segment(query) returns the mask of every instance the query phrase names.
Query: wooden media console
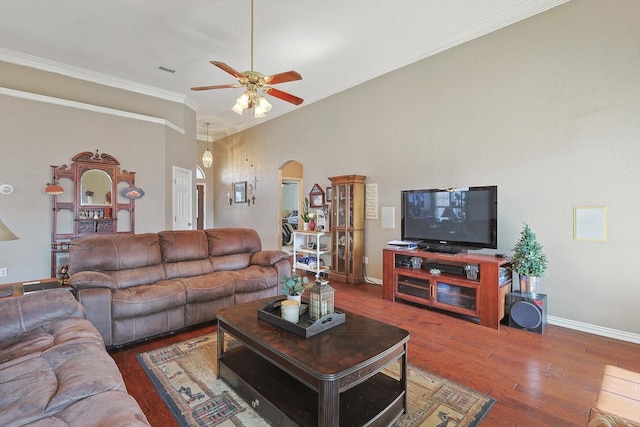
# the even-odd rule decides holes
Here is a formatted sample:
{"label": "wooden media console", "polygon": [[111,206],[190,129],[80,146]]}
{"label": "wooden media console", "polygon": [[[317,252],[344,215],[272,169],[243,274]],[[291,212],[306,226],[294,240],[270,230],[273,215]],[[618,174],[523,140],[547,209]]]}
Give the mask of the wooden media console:
{"label": "wooden media console", "polygon": [[[505,298],[512,288],[512,277],[510,259],[481,254],[445,254],[414,249],[410,250],[388,248],[383,250],[383,298],[392,301],[398,299],[471,317],[477,319],[481,325],[497,329],[505,313]],[[467,267],[472,268],[477,267],[477,277],[467,278]],[[412,258],[421,258],[420,268],[412,268]],[[439,275],[436,270],[440,270]]]}

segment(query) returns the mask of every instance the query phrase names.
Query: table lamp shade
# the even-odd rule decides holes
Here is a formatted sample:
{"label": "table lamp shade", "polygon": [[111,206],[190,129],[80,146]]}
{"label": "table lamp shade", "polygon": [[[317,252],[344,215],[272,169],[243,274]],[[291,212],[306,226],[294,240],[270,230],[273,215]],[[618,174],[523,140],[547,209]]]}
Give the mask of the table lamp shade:
{"label": "table lamp shade", "polygon": [[4,223],[0,218],[0,241],[5,241],[16,240],[20,238],[14,234]]}

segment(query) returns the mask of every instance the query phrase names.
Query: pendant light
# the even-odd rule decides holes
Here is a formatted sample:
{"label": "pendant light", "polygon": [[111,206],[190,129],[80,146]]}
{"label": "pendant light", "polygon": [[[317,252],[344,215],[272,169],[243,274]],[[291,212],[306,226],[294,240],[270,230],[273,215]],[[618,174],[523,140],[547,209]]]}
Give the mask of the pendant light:
{"label": "pendant light", "polygon": [[213,157],[211,151],[210,151],[208,146],[209,140],[208,131],[209,123],[206,123],[207,127],[206,143],[207,145],[206,151],[203,153],[202,162],[204,167],[209,169],[212,165],[213,161]]}

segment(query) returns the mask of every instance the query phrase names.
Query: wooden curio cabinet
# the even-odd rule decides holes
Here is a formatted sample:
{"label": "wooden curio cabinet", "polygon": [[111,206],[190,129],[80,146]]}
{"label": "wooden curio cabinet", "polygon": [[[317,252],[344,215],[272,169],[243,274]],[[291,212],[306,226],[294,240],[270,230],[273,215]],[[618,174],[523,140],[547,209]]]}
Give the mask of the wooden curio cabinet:
{"label": "wooden curio cabinet", "polygon": [[365,193],[365,176],[355,175],[330,177],[332,188],[333,200],[331,206],[331,231],[332,257],[330,279],[352,284],[362,283],[364,281],[363,268],[364,241]]}
{"label": "wooden curio cabinet", "polygon": [[82,152],[73,157],[71,166],[51,166],[52,183],[59,183],[64,189],[64,194],[52,196],[51,257],[51,276],[55,278],[59,268],[68,264],[70,242],[73,238],[109,234],[133,234],[135,221],[134,214],[135,200],[140,193],[135,194],[135,172],[121,170],[119,161],[107,153],[100,154],[96,152]]}

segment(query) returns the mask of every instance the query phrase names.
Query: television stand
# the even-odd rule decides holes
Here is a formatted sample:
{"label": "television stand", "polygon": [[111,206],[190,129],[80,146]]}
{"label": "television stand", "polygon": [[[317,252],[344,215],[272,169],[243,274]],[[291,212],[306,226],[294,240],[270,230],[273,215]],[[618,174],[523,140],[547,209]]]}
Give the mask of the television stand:
{"label": "television stand", "polygon": [[[479,254],[460,254],[456,255],[426,251],[418,249],[412,250],[385,248],[383,252],[383,298],[392,301],[400,300],[443,310],[478,319],[481,325],[497,329],[505,313],[505,299],[512,287],[510,258],[498,258],[491,255]],[[422,258],[421,268],[412,268],[412,258]],[[466,266],[475,266],[478,270],[477,275],[466,274]],[[435,274],[429,271],[437,267],[440,273]]]}
{"label": "television stand", "polygon": [[465,254],[469,251],[460,247],[453,246],[437,245],[419,244],[418,247],[421,250],[436,253],[450,254],[453,255]]}

